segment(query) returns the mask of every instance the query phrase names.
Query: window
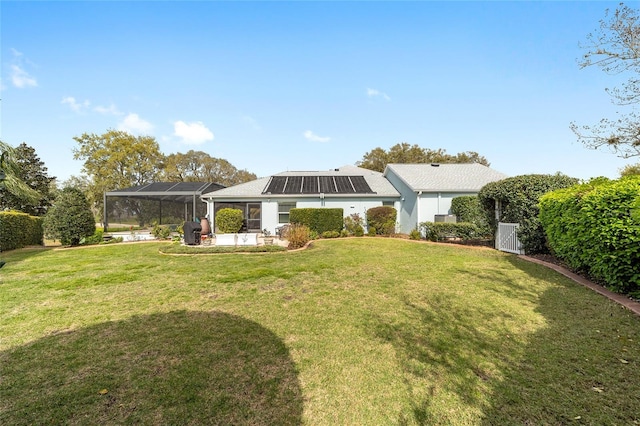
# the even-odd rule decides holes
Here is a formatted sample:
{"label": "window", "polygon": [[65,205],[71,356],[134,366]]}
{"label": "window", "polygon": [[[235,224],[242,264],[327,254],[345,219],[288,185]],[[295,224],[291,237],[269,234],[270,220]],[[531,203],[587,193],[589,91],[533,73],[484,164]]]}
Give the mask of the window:
{"label": "window", "polygon": [[394,206],[394,201],[383,201],[382,205],[385,206],[395,207]]}
{"label": "window", "polygon": [[296,203],[278,203],[278,223],[281,224],[285,224],[289,223],[289,213],[292,208],[296,208]]}

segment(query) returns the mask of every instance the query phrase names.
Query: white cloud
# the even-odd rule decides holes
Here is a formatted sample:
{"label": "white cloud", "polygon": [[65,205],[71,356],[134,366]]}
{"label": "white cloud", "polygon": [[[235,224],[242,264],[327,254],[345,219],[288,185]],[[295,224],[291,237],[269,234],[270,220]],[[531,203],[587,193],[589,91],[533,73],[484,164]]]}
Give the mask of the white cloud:
{"label": "white cloud", "polygon": [[29,74],[17,64],[11,64],[11,79],[14,86],[19,88],[32,87],[38,87],[37,80]]}
{"label": "white cloud", "polygon": [[138,114],[130,113],[119,123],[118,128],[120,130],[126,131],[133,134],[140,135],[146,135],[150,133],[153,128],[153,125],[147,121],[139,117]]}
{"label": "white cloud", "polygon": [[306,130],[303,134],[306,139],[313,142],[328,142],[332,139],[329,137],[322,137],[317,135],[310,130]]}
{"label": "white cloud", "polygon": [[390,101],[391,99],[387,94],[376,89],[368,88],[366,90],[367,95],[369,98],[382,97],[385,101]]}
{"label": "white cloud", "polygon": [[61,103],[63,104],[67,104],[71,110],[77,113],[80,113],[85,109],[89,107],[90,103],[87,99],[83,102],[79,102],[73,97],[66,97],[62,99]]}
{"label": "white cloud", "polygon": [[118,109],[114,104],[112,104],[108,107],[104,107],[99,105],[94,108],[94,111],[104,115],[113,115],[117,116],[122,115],[124,114],[120,111]]}
{"label": "white cloud", "polygon": [[189,145],[199,145],[209,141],[214,140],[214,134],[201,122],[186,123],[183,121],[176,121],[174,124],[174,135],[182,139],[182,142]]}

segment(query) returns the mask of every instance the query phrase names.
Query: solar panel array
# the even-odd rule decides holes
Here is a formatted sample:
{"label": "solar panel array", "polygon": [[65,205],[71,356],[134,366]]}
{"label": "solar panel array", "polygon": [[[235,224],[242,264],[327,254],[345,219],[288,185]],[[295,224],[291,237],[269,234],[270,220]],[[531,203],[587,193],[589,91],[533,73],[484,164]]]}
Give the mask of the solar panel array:
{"label": "solar panel array", "polygon": [[322,193],[331,194],[370,194],[374,193],[363,176],[273,176],[262,194],[318,194]]}

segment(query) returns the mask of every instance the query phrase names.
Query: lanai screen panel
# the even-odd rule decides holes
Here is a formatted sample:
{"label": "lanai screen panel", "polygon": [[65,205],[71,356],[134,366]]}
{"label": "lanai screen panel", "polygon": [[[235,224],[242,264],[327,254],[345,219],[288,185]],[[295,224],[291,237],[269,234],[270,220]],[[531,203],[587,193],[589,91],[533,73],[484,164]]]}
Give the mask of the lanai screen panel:
{"label": "lanai screen panel", "polygon": [[374,194],[366,180],[363,176],[294,176],[273,176],[262,194],[288,194],[292,195],[301,194],[318,194],[322,193],[331,194]]}

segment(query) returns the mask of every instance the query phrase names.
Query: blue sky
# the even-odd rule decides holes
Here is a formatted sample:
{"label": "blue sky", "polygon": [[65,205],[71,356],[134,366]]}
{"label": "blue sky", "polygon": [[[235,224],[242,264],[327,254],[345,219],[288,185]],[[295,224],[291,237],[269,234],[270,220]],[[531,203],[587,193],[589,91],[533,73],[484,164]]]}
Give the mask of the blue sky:
{"label": "blue sky", "polygon": [[604,89],[620,80],[595,68],[580,70],[577,64],[586,35],[597,28],[606,8],[616,9],[617,2],[254,2],[1,1],[0,5],[1,33],[1,140],[15,146],[23,142],[35,148],[52,175],[62,180],[81,173],[82,162],[73,160],[74,136],[117,129],[156,137],[164,154],[198,149],[263,177],[286,170],[323,170],[357,162],[369,150],[402,142],[450,152],[476,151],[488,158],[493,168],[509,175],[562,172],[583,179],[598,176],[618,177],[620,167],[634,162],[609,153],[585,149],[569,128],[570,123],[593,124],[616,111]]}

